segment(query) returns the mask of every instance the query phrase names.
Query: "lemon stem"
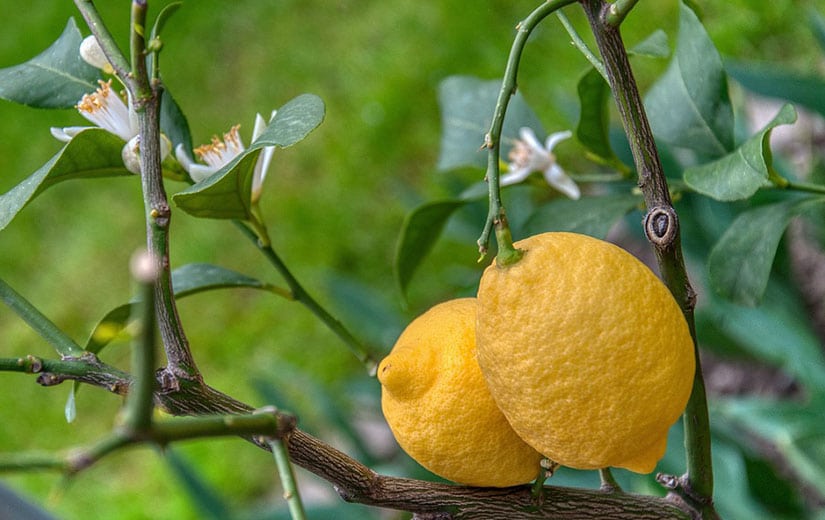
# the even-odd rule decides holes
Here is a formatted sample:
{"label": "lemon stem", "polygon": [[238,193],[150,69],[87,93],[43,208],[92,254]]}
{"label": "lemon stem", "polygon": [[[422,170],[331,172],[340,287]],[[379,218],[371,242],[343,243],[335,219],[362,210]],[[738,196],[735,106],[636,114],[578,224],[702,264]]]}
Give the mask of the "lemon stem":
{"label": "lemon stem", "polygon": [[496,259],[497,265],[502,267],[511,265],[516,263],[523,257],[524,251],[514,247],[511,232],[505,215],[504,208],[501,208],[500,215],[495,224],[495,231],[498,247],[498,251]]}

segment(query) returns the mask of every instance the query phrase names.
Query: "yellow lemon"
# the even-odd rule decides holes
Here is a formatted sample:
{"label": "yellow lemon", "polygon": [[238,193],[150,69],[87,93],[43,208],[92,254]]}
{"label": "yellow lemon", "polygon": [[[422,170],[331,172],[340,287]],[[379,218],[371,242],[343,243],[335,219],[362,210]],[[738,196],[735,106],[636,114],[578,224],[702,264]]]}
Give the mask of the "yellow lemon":
{"label": "yellow lemon", "polygon": [[475,350],[476,302],[475,298],[463,298],[438,304],[414,320],[402,333],[389,355],[380,363],[377,374],[382,386],[382,410],[398,443],[410,456],[432,472],[449,480],[468,485],[502,487],[527,483],[537,476],[542,456],[522,441],[511,428],[491,397],[477,363]]}
{"label": "yellow lemon", "polygon": [[570,233],[542,233],[514,244],[525,252],[523,258],[510,266],[491,265],[484,271],[478,292],[477,359],[493,396],[516,433],[535,449],[561,465],[582,469],[620,467],[641,473],[651,472],[665,451],[667,431],[684,410],[692,388],[696,357],[688,325],[670,291],[644,264],[619,247],[591,237]]}

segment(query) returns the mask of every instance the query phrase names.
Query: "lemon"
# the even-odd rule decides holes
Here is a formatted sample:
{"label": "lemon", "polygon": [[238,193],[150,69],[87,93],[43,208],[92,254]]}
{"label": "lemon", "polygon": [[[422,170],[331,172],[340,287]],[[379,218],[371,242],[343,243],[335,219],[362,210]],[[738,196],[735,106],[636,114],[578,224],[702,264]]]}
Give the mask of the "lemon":
{"label": "lemon", "polygon": [[650,473],[665,452],[667,432],[683,411],[691,391],[695,367],[695,354],[689,327],[670,291],[645,265],[619,247],[591,237],[570,233],[543,233],[514,244],[525,253],[520,261],[504,268],[493,264],[484,271],[478,293],[477,353],[479,364],[493,396],[514,430],[532,447],[560,465],[581,469],[620,467],[641,473]]}
{"label": "lemon", "polygon": [[414,320],[402,333],[389,355],[380,363],[377,374],[382,387],[382,410],[399,445],[414,459],[432,472],[446,479],[468,485],[502,487],[526,483],[536,478],[542,456],[522,441],[511,428],[491,397],[477,363],[475,349],[476,299],[464,298],[438,304]]}

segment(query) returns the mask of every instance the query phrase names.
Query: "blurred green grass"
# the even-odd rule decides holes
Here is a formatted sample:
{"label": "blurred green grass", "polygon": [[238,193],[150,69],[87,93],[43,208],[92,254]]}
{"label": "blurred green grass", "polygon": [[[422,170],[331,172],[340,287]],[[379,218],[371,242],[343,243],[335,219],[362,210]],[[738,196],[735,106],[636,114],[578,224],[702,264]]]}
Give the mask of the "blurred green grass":
{"label": "blurred green grass", "polygon": [[[470,4],[456,0],[428,2],[189,0],[166,26],[162,59],[165,82],[187,114],[196,145],[238,123],[248,143],[255,112],[266,113],[304,91],[320,95],[327,104],[326,122],[305,141],[290,149],[278,151],[264,193],[263,208],[277,249],[310,292],[343,316],[356,333],[377,341],[379,350],[387,352],[400,326],[432,303],[472,288],[479,272],[472,230],[454,233],[441,242],[415,278],[407,307],[396,292],[391,269],[395,243],[404,215],[418,203],[454,192],[456,183],[479,179],[483,173],[437,174],[433,171],[439,143],[438,82],[452,73],[497,78],[503,70],[516,24],[537,2],[492,1]],[[60,184],[40,197],[0,234],[0,275],[80,342],[103,313],[130,297],[127,259],[143,242],[142,204],[136,178]],[[344,346],[303,308],[263,293],[220,291],[181,301],[181,314],[207,382],[254,405],[265,405],[248,381],[261,377],[274,385],[284,379],[282,366],[295,367],[333,389],[367,377]],[[56,475],[16,475],[3,478],[63,518],[109,517],[114,510],[119,518],[193,518],[197,516],[164,464],[150,449],[118,454],[72,480],[66,490]],[[61,415],[69,387],[41,389],[27,376],[4,373],[0,379],[0,445],[5,452],[32,448],[55,449],[86,443],[108,431],[119,400],[92,388],[79,393],[77,423],[67,426]],[[703,3],[708,30],[724,55],[781,62],[803,70],[810,65],[809,57],[798,51],[815,45],[795,9],[814,3],[786,0],[767,4],[741,1]],[[556,20],[550,19],[534,35],[521,64],[520,87],[550,130],[572,127],[577,109],[574,85],[586,65]],[[0,101],[0,192],[5,192],[35,170],[59,148],[47,127],[82,123],[73,111],[40,111]],[[236,503],[263,502],[277,505],[276,480],[270,458],[240,441],[196,442],[183,447],[209,481]],[[172,263],[212,262],[273,282],[280,281],[251,245],[226,222],[193,219],[178,212],[172,222]],[[40,52],[59,35],[69,15],[79,18],[69,2],[36,0],[23,9],[3,8],[4,31],[0,32],[0,67],[14,65]],[[641,2],[623,29],[629,46],[658,28],[664,28],[674,43],[677,3]],[[50,355],[51,351],[7,309],[0,308],[1,356]],[[122,42],[128,22],[123,2],[99,2],[102,13]],[[664,68],[666,60],[633,61],[643,88]],[[375,316],[348,314],[348,297],[362,297],[376,307]],[[107,361],[128,366],[128,345],[116,344],[103,354]],[[575,6],[567,14],[584,35],[586,24]],[[152,2],[153,14],[169,2]],[[184,186],[169,182],[170,194]]]}

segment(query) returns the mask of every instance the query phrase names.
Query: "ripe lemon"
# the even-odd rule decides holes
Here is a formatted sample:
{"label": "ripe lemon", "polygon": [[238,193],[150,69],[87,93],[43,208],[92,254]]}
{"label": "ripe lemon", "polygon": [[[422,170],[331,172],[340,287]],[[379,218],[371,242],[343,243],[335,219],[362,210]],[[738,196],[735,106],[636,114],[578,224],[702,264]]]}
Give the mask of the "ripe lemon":
{"label": "ripe lemon", "polygon": [[534,479],[538,473],[541,455],[522,441],[511,428],[491,397],[476,361],[475,334],[477,304],[475,298],[463,298],[438,304],[414,320],[402,333],[389,355],[380,363],[377,376],[382,386],[382,410],[399,445],[413,458],[435,474],[458,483],[480,486],[501,487],[523,484]]}
{"label": "ripe lemon", "polygon": [[617,246],[587,236],[570,233],[544,233],[514,244],[525,252],[521,261],[501,268],[494,263],[484,271],[478,291],[477,358],[491,392],[513,429],[532,447],[560,465],[581,469],[593,469],[614,466],[649,474],[665,452],[667,431],[682,413],[691,392],[695,367],[695,355],[689,327],[670,291],[644,264]]}

